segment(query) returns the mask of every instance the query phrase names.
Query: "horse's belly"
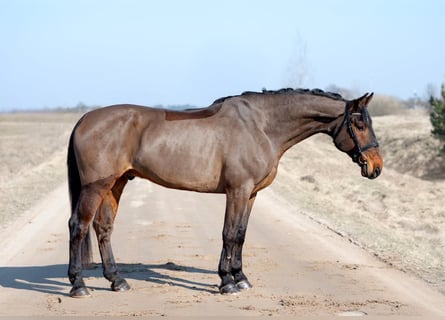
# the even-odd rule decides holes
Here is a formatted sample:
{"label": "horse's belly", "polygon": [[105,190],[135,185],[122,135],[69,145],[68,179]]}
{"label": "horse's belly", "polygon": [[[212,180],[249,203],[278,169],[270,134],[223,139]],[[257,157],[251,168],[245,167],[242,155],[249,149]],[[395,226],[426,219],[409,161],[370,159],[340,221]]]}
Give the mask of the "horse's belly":
{"label": "horse's belly", "polygon": [[152,148],[151,152],[136,160],[135,169],[141,176],[161,185],[171,188],[181,189],[202,192],[218,193],[223,192],[221,183],[222,161],[218,159],[215,152],[191,152],[181,148],[168,150]]}

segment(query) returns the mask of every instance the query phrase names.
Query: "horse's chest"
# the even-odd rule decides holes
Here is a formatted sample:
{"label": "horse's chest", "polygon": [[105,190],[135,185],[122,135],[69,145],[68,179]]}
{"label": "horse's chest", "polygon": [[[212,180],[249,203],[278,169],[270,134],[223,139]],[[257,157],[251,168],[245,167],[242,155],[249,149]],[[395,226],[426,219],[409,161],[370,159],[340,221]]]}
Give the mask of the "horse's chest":
{"label": "horse's chest", "polygon": [[267,175],[255,186],[255,192],[256,192],[263,189],[267,187],[272,183],[275,178],[277,174],[277,165],[274,165]]}

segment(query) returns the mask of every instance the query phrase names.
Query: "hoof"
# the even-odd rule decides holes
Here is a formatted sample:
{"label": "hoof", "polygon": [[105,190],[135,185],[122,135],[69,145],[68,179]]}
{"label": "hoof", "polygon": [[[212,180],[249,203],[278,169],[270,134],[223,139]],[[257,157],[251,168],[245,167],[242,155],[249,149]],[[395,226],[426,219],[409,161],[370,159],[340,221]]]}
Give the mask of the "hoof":
{"label": "hoof", "polygon": [[252,286],[248,280],[242,280],[237,283],[236,282],[236,287],[240,290],[248,290],[252,288]]}
{"label": "hoof", "polygon": [[240,291],[238,287],[234,284],[232,283],[230,283],[224,286],[219,288],[220,293],[224,295],[234,295],[239,293]]}
{"label": "hoof", "polygon": [[73,287],[69,293],[70,297],[75,298],[87,298],[91,297],[91,295],[86,287],[76,287],[78,288]]}
{"label": "hoof", "polygon": [[130,285],[129,285],[125,279],[118,279],[114,281],[111,286],[112,290],[117,292],[120,291],[127,291],[131,289]]}

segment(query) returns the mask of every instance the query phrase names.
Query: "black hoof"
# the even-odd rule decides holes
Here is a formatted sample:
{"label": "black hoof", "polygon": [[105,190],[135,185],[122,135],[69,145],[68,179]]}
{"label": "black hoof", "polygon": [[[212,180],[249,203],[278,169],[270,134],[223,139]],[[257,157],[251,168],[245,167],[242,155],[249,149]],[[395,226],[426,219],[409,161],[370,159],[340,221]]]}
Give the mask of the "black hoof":
{"label": "black hoof", "polygon": [[86,298],[91,297],[91,295],[86,287],[73,287],[70,292],[70,297],[75,298]]}
{"label": "black hoof", "polygon": [[118,291],[127,291],[131,289],[130,285],[129,285],[125,279],[118,279],[114,281],[111,286],[112,290],[117,292]]}
{"label": "black hoof", "polygon": [[236,282],[236,287],[240,290],[248,290],[252,288],[252,286],[248,280],[242,280],[237,283]]}
{"label": "black hoof", "polygon": [[232,283],[230,283],[224,286],[219,288],[220,293],[224,295],[232,295],[236,294],[240,292],[239,288],[234,284]]}

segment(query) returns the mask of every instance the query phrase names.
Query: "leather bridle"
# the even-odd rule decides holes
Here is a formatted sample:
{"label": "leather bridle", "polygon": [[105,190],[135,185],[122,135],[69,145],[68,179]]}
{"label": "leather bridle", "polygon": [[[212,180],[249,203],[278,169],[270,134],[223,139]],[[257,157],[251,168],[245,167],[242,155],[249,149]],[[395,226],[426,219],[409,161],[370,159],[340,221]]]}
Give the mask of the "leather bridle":
{"label": "leather bridle", "polygon": [[[349,135],[353,141],[355,146],[352,150],[347,152],[350,155],[354,162],[361,162],[361,157],[364,152],[372,148],[379,146],[377,139],[371,127],[370,129],[372,137],[372,142],[364,146],[361,145],[354,131],[350,116],[351,116],[349,102],[347,102],[345,108],[345,114],[342,122],[340,126],[336,130],[333,135],[334,144],[338,147],[336,140],[345,125]],[[369,114],[365,106],[362,110],[362,113],[358,113],[356,114],[361,115],[366,119],[370,119]]]}

